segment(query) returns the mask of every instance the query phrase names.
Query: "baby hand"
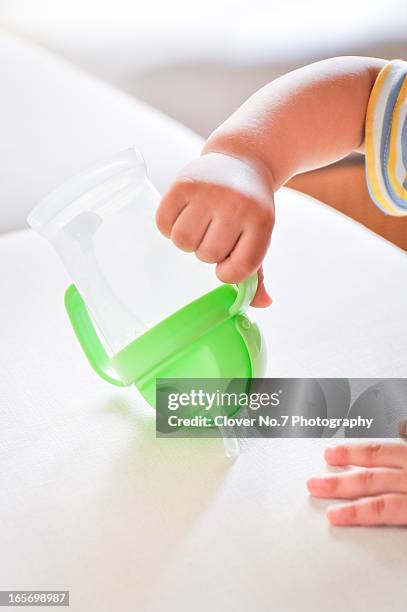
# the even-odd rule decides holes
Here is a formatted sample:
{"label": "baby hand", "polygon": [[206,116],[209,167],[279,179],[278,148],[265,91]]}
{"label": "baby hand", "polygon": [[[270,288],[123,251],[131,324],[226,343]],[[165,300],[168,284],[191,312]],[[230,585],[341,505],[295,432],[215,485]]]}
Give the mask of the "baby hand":
{"label": "baby hand", "polygon": [[178,175],[176,179],[162,199],[156,215],[157,225],[162,234],[171,239],[177,247],[185,251],[194,252],[200,260],[216,264],[216,274],[221,281],[229,283],[239,283],[255,272],[259,271],[259,282],[256,295],[252,302],[253,306],[264,307],[271,304],[271,299],[264,286],[261,265],[269,244],[274,222],[274,204],[273,189],[269,179],[264,172],[247,162],[230,156],[218,153],[207,153],[187,165]]}
{"label": "baby hand", "polygon": [[407,525],[407,445],[402,443],[379,444],[375,443],[363,443],[361,444],[346,444],[328,447],[325,452],[325,459],[329,465],[342,467],[355,466],[368,468],[363,470],[353,470],[334,475],[322,477],[314,477],[308,480],[307,487],[313,496],[321,498],[337,498],[355,500],[349,503],[328,507],[327,516],[331,524],[343,526],[358,525],[368,526],[377,525]]}

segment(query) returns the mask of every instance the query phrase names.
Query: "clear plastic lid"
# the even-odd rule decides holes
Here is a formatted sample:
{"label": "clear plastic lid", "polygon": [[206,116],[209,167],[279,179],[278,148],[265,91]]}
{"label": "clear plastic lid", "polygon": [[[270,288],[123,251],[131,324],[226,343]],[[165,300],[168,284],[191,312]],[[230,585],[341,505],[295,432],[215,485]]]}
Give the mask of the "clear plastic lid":
{"label": "clear plastic lid", "polygon": [[107,344],[114,354],[156,323],[199,296],[215,287],[218,283],[211,267],[197,260],[193,255],[181,252],[156,229],[155,213],[161,196],[148,179],[143,158],[136,149],[128,149],[72,178],[41,201],[29,215],[28,222],[32,228],[49,240],[57,251],[67,270],[82,296]]}

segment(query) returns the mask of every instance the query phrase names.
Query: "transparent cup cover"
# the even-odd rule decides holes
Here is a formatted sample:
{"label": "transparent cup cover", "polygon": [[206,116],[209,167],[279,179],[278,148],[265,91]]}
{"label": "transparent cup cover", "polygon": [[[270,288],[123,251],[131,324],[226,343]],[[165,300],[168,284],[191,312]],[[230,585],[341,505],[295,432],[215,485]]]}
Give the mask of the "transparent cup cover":
{"label": "transparent cup cover", "polygon": [[191,301],[215,287],[218,283],[211,267],[198,261],[193,255],[181,252],[168,240],[161,235],[155,225],[155,213],[161,197],[148,178],[143,158],[136,149],[128,149],[72,178],[41,201],[28,217],[30,226],[49,240],[57,251],[73,282],[77,287],[108,347],[114,355],[153,325]]}

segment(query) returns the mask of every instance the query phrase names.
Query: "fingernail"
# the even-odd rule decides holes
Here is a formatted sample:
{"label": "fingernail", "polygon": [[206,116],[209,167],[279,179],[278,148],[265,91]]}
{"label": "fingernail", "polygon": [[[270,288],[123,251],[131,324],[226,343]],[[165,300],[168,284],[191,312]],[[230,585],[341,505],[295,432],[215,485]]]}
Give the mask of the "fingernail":
{"label": "fingernail", "polygon": [[337,446],[332,444],[331,444],[327,446],[325,450],[325,458],[330,459],[328,458],[333,458],[336,456],[337,450]]}
{"label": "fingernail", "polygon": [[340,522],[341,512],[341,508],[338,506],[329,506],[327,509],[326,514],[328,519],[331,524],[339,524]]}
{"label": "fingernail", "polygon": [[323,478],[315,476],[310,478],[309,478],[306,483],[309,490],[314,492],[319,489],[320,490],[324,488],[325,482],[324,478]]}

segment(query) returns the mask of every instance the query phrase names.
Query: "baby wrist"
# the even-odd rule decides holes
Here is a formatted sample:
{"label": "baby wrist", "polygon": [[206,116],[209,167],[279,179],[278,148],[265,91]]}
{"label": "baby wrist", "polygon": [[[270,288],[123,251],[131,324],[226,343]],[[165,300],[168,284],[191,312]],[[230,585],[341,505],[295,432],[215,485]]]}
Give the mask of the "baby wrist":
{"label": "baby wrist", "polygon": [[262,182],[267,185],[268,189],[274,193],[277,188],[272,168],[262,157],[256,147],[251,146],[250,142],[246,139],[237,137],[218,135],[215,131],[209,138],[202,151],[201,155],[206,155],[212,153],[217,153],[233,158],[239,162],[248,166],[254,170],[259,176]]}
{"label": "baby wrist", "polygon": [[274,192],[273,185],[267,174],[254,163],[248,159],[243,159],[236,155],[217,150],[204,150],[200,157],[193,160],[179,172],[178,178],[211,184],[233,190],[236,194],[240,194],[267,205],[273,206],[274,198]]}

